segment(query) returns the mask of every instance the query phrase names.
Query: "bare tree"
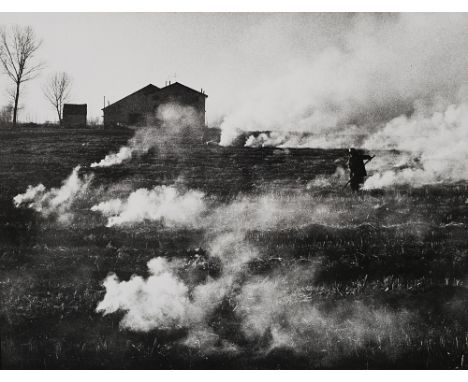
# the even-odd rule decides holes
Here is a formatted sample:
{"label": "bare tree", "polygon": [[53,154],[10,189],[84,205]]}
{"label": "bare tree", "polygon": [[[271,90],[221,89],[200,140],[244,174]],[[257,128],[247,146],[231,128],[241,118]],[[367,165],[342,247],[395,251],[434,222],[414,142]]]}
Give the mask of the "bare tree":
{"label": "bare tree", "polygon": [[14,26],[9,32],[5,29],[0,30],[0,61],[4,71],[14,85],[13,93],[14,97],[13,112],[13,126],[16,126],[18,113],[18,105],[20,93],[20,87],[22,83],[34,79],[42,67],[42,64],[33,64],[32,61],[36,52],[41,45],[41,41],[37,40],[31,27],[27,26],[26,27]]}
{"label": "bare tree", "polygon": [[51,104],[55,109],[57,113],[59,121],[59,125],[62,126],[62,119],[63,105],[69,98],[72,83],[71,79],[67,73],[63,72],[58,72],[50,77],[43,91],[45,96]]}
{"label": "bare tree", "polygon": [[[16,86],[11,86],[7,87],[6,92],[7,97],[8,101],[7,103],[11,106],[11,115],[13,118],[13,105],[15,104],[16,92]],[[20,103],[22,102],[18,102],[17,109],[17,115],[19,116],[24,107],[25,106]],[[12,124],[12,118],[11,117],[10,124]]]}

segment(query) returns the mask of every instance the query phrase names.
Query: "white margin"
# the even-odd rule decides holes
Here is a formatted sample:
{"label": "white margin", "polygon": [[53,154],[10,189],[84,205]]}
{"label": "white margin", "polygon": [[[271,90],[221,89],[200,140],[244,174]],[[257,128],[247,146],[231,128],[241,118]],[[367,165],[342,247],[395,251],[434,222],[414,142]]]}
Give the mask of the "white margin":
{"label": "white margin", "polygon": [[445,0],[441,1],[429,0],[424,1],[410,0],[288,0],[170,0],[163,1],[147,0],[80,0],[76,1],[54,0],[22,0],[20,1],[2,1],[0,5],[0,12],[344,12],[457,12],[468,11],[468,2],[461,0]]}

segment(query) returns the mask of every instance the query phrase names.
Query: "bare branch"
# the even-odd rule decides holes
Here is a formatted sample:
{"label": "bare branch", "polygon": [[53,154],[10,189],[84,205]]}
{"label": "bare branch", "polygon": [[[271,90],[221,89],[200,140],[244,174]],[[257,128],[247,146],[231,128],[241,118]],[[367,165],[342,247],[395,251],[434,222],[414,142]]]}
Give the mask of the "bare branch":
{"label": "bare branch", "polygon": [[63,104],[69,99],[72,83],[70,76],[64,72],[58,72],[51,76],[46,85],[43,89],[44,94],[47,99],[54,108],[58,115],[59,122],[61,125],[62,119]]}
{"label": "bare branch", "polygon": [[1,67],[5,73],[15,86],[14,89],[14,100],[13,125],[16,125],[17,117],[18,105],[20,90],[20,85],[37,77],[39,71],[43,68],[43,64],[34,64],[33,61],[35,54],[41,45],[41,41],[36,39],[33,29],[29,26],[23,27],[19,26],[15,26],[8,31],[4,28],[0,30],[0,59]]}
{"label": "bare branch", "polygon": [[16,66],[16,62],[11,52],[7,35],[6,31],[3,28],[0,33],[1,33],[0,50],[0,60],[2,64],[7,75],[16,82],[18,75],[18,70]]}
{"label": "bare branch", "polygon": [[45,68],[43,63],[40,63],[30,68],[23,72],[23,77],[21,81],[21,83],[34,79],[38,76],[40,71]]}

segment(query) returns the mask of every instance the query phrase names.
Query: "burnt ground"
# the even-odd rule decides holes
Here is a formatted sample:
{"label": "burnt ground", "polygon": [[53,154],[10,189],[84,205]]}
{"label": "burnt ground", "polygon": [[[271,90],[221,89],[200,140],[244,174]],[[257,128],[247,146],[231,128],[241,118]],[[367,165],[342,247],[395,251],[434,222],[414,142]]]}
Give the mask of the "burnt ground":
{"label": "burnt ground", "polygon": [[[0,230],[1,367],[8,369],[48,368],[183,368],[465,368],[468,345],[468,293],[464,285],[468,274],[468,189],[465,183],[414,188],[406,186],[355,195],[335,184],[308,188],[309,182],[319,176],[330,177],[345,159],[344,150],[288,150],[206,146],[183,146],[167,151],[153,149],[119,166],[91,171],[88,166],[123,145],[133,135],[132,131],[18,129],[0,131]],[[211,352],[184,346],[181,341],[187,334],[188,328],[156,329],[143,333],[119,327],[123,312],[104,316],[94,311],[105,292],[102,281],[110,271],[125,281],[134,274],[147,275],[146,262],[157,256],[184,259],[192,248],[203,244],[203,232],[193,228],[170,229],[147,222],[134,227],[106,228],[104,220],[85,210],[69,225],[58,224],[53,215],[46,218],[28,208],[15,208],[11,199],[30,185],[42,183],[47,187],[58,187],[78,163],[82,165],[81,174],[94,173],[93,185],[96,189],[114,184],[128,184],[131,189],[182,182],[186,188],[200,190],[217,203],[228,203],[237,198],[268,193],[284,198],[299,193],[341,212],[342,221],[332,224],[317,223],[273,229],[250,229],[246,238],[262,250],[263,256],[249,264],[249,275],[264,275],[313,263],[314,275],[301,292],[304,299],[337,319],[325,336],[319,332],[310,338],[310,345],[300,350],[290,346],[265,347],[271,333],[255,339],[244,333],[228,300],[220,305],[209,323],[213,330],[237,346],[237,352]],[[391,329],[356,339],[356,331],[342,330],[347,321],[353,321],[356,303],[365,306],[361,320],[373,321],[372,311],[388,311]],[[398,312],[410,312],[410,318],[399,321]]]}

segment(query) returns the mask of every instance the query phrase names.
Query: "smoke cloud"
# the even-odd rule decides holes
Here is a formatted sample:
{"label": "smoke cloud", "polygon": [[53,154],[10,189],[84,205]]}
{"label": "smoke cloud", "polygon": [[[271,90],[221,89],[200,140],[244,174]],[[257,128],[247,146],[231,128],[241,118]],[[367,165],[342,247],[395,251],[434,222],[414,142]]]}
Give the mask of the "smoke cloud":
{"label": "smoke cloud", "polygon": [[203,200],[204,194],[198,191],[191,190],[184,193],[179,192],[175,186],[157,186],[150,190],[142,188],[131,193],[127,200],[113,199],[99,203],[91,208],[92,211],[98,211],[108,218],[107,227],[126,225],[137,223],[147,220],[152,221],[163,221],[166,226],[187,225],[193,225],[205,210],[205,205]]}
{"label": "smoke cloud", "polygon": [[200,135],[198,123],[199,117],[196,111],[193,107],[180,105],[175,103],[167,103],[159,106],[154,116],[149,116],[147,120],[148,126],[137,128],[134,135],[129,141],[127,146],[122,146],[118,152],[109,154],[99,162],[95,162],[90,165],[91,168],[97,168],[108,167],[120,164],[131,159],[133,155],[141,155],[147,152],[153,147],[163,152],[175,147],[183,141],[198,135]]}
{"label": "smoke cloud", "polygon": [[415,317],[407,311],[391,311],[384,308],[370,308],[361,303],[337,303],[332,311],[322,309],[318,301],[311,300],[310,289],[314,276],[314,267],[298,266],[264,276],[249,276],[246,266],[261,254],[256,248],[248,244],[245,238],[233,232],[215,237],[209,248],[209,255],[222,259],[222,274],[217,278],[209,277],[205,283],[191,285],[180,278],[181,265],[176,262],[172,263],[163,258],[152,259],[148,264],[150,275],[146,280],[136,275],[128,281],[121,281],[113,274],[107,277],[103,284],[106,289],[105,298],[98,304],[97,311],[108,314],[121,310],[125,313],[120,323],[121,328],[146,332],[153,329],[172,329],[176,327],[188,328],[188,334],[181,342],[187,346],[202,349],[205,353],[213,351],[238,352],[240,347],[214,331],[210,324],[210,318],[215,310],[226,300],[231,301],[233,313],[239,322],[241,333],[251,343],[260,344],[264,352],[277,348],[289,348],[299,352],[331,350],[339,343],[347,342],[351,351],[370,342],[377,343],[389,337],[402,338],[400,331],[404,331]]}
{"label": "smoke cloud", "polygon": [[412,153],[409,159],[409,165],[405,168],[394,169],[376,173],[366,181],[364,188],[369,189],[385,187],[401,184],[410,184],[414,186],[419,186],[427,184],[454,182],[468,179],[468,155],[465,144],[468,138],[468,103],[450,105],[441,111],[428,110],[421,106],[411,117],[401,116],[390,121],[380,130],[367,139],[364,145],[370,148],[374,147],[400,150]]}
{"label": "smoke cloud", "polygon": [[[341,21],[342,29],[328,25],[329,19],[320,20],[321,27],[308,42],[314,47],[308,49],[305,42],[296,42],[289,36],[286,40],[297,48],[304,47],[302,51],[287,50],[290,55],[284,64],[282,73],[275,73],[254,84],[225,116],[221,125],[222,133],[221,144],[229,146],[240,133],[253,131],[264,132],[248,136],[245,145],[249,147],[339,148],[356,147],[375,150],[396,149],[411,153],[409,163],[376,174],[366,181],[365,189],[378,188],[401,184],[419,186],[441,182],[467,180],[466,156],[461,143],[466,140],[467,77],[468,57],[465,47],[468,42],[468,27],[467,16],[462,14],[411,14],[373,15],[351,15]],[[298,28],[305,33],[314,28],[304,25]],[[259,28],[258,34],[262,34],[270,28]],[[373,161],[368,168],[377,170]],[[330,31],[336,31],[336,37],[330,37]],[[286,43],[283,35],[278,44]],[[393,159],[388,157],[387,167]]]}
{"label": "smoke cloud", "polygon": [[[193,285],[183,281],[177,274],[181,265],[176,262],[172,263],[161,257],[150,260],[148,264],[150,275],[146,280],[138,276],[134,276],[128,281],[119,281],[115,274],[109,275],[103,284],[106,289],[106,294],[97,307],[97,311],[106,314],[121,310],[126,312],[120,324],[123,328],[139,331],[147,331],[157,328],[169,328],[177,326],[196,328],[192,336],[198,336],[200,330],[204,331],[208,330],[207,321],[209,316],[230,292],[245,266],[249,261],[258,256],[258,251],[246,243],[243,236],[235,233],[227,233],[217,237],[209,246],[209,256],[220,259],[223,268],[222,273],[218,278],[209,277],[205,283]],[[188,272],[197,270],[192,268]],[[189,339],[189,343],[194,341]]]}
{"label": "smoke cloud", "polygon": [[90,165],[91,168],[102,167],[108,167],[120,164],[125,161],[131,159],[133,151],[130,147],[124,146],[122,147],[121,147],[118,153],[113,153],[106,155],[104,159],[103,159],[99,162],[95,162]]}
{"label": "smoke cloud", "polygon": [[[170,186],[156,186],[150,190],[142,188],[133,192],[127,197],[110,199],[99,203],[91,207],[92,211],[99,212],[107,218],[107,227],[136,225],[145,221],[153,221],[160,222],[169,227],[181,226],[190,227],[198,227],[211,232],[261,230],[267,230],[289,228],[305,226],[312,224],[336,224],[341,218],[340,211],[333,207],[326,201],[318,201],[308,195],[297,192],[284,195],[269,193],[257,196],[240,196],[227,204],[220,204],[213,200],[206,197],[202,192],[195,190],[187,190],[177,184]],[[342,178],[343,170],[338,172],[333,176],[336,181]],[[323,178],[318,178],[309,185],[324,182]]]}
{"label": "smoke cloud", "polygon": [[[229,145],[241,131],[273,131],[287,135],[292,132],[314,134],[349,135],[347,130],[356,128],[369,133],[377,125],[403,114],[412,112],[415,100],[429,100],[439,97],[453,102],[462,86],[467,84],[466,69],[468,62],[468,55],[464,53],[468,40],[468,29],[467,16],[460,14],[423,14],[373,15],[351,15],[345,29],[337,32],[336,38],[329,38],[318,47],[308,48],[307,43],[314,45],[313,40],[319,40],[334,27],[330,24],[310,40],[303,42],[303,50],[298,53],[293,52],[283,64],[283,73],[272,75],[245,92],[242,98],[233,110],[226,115],[222,124],[222,145]],[[304,23],[303,32],[307,33],[312,27]],[[300,44],[291,38],[290,45]],[[343,143],[350,144],[349,140],[343,139]],[[262,34],[266,31],[261,29],[257,32]],[[285,44],[284,37],[279,42]]]}
{"label": "smoke cloud", "polygon": [[148,268],[150,275],[147,281],[137,275],[127,282],[120,282],[115,274],[108,276],[104,283],[106,290],[106,295],[97,308],[97,312],[112,313],[120,309],[127,312],[121,322],[122,327],[143,331],[147,331],[156,327],[167,328],[187,324],[189,303],[188,288],[174,273],[166,259],[162,258],[155,258],[148,262]]}
{"label": "smoke cloud", "polygon": [[[218,351],[238,352],[240,346],[213,328],[211,321],[213,316],[224,303],[231,307],[233,316],[239,324],[239,334],[265,352],[278,348],[289,348],[301,352],[331,350],[338,343],[347,342],[350,349],[356,349],[370,341],[377,343],[382,339],[394,337],[403,326],[410,325],[414,317],[408,311],[391,311],[385,308],[367,306],[362,303],[337,303],[333,309],[325,309],[311,297],[311,287],[314,283],[317,264],[301,265],[286,264],[264,275],[253,274],[249,267],[254,260],[269,261],[266,255],[248,239],[248,233],[254,231],[275,231],[319,224],[339,224],[347,228],[360,215],[369,216],[375,205],[363,199],[357,207],[359,211],[350,210],[349,202],[323,199],[318,202],[311,196],[300,193],[283,197],[272,195],[242,197],[227,204],[212,205],[206,201],[199,218],[190,218],[191,224],[204,230],[206,257],[202,261],[203,267],[199,268],[191,261],[175,260],[159,257],[148,262],[149,278],[134,276],[128,281],[120,281],[114,273],[104,281],[106,293],[96,310],[107,315],[121,310],[124,314],[120,324],[123,329],[145,332],[156,329],[187,328],[187,336],[181,340],[184,345],[201,349],[205,352]],[[101,211],[108,210],[110,214],[121,210],[122,205],[119,201],[100,206]],[[219,264],[219,273],[210,273],[210,264]],[[200,271],[207,276],[200,279]],[[288,254],[278,253],[278,258]],[[147,210],[153,208],[146,203]]]}
{"label": "smoke cloud", "polygon": [[68,221],[72,215],[72,206],[76,200],[83,196],[87,192],[93,176],[86,176],[82,179],[79,175],[80,166],[76,166],[73,170],[69,177],[65,180],[60,188],[53,188],[47,191],[44,185],[40,184],[35,187],[29,186],[24,194],[19,194],[12,199],[16,207],[25,206],[39,212],[44,216],[47,217],[53,214],[58,216],[59,220],[64,223]]}
{"label": "smoke cloud", "polygon": [[[201,230],[206,254],[200,256],[201,268],[196,262],[157,257],[147,263],[149,277],[134,275],[128,281],[111,274],[102,282],[106,293],[95,309],[102,314],[123,313],[120,324],[123,329],[146,332],[156,329],[187,328],[188,332],[182,343],[191,347],[203,347],[205,351],[239,351],[239,346],[223,336],[212,324],[213,315],[225,303],[231,308],[230,313],[239,323],[239,335],[265,351],[281,347],[307,352],[333,349],[346,341],[355,349],[370,341],[380,344],[381,338],[404,338],[395,334],[415,318],[405,310],[394,311],[357,302],[337,302],[327,308],[313,296],[316,265],[279,266],[260,275],[248,268],[254,260],[267,261],[266,254],[249,240],[250,231],[276,231],[307,227],[316,224],[344,227],[370,221],[377,214],[383,200],[362,199],[354,203],[346,198],[319,196],[289,190],[283,195],[272,193],[254,196],[243,195],[226,204],[207,198],[204,193],[173,185],[125,191],[126,195],[98,200],[90,209],[101,214],[107,219],[106,226],[117,229],[154,221],[173,229],[189,227]],[[369,165],[371,175],[364,186],[369,189],[409,183],[417,185],[466,179],[468,175],[466,150],[468,110],[460,87],[464,82],[462,67],[467,64],[466,57],[453,55],[466,47],[468,36],[465,16],[402,15],[398,16],[363,16],[352,20],[352,28],[305,60],[291,62],[287,72],[249,92],[235,110],[224,118],[222,144],[229,144],[241,131],[273,131],[248,137],[246,147],[327,147],[362,146],[372,150],[399,150],[405,152],[397,158],[379,157]],[[158,109],[158,118],[164,121],[161,128],[147,127],[137,129],[127,146],[90,166],[94,168],[114,166],[156,147],[160,153],[174,149],[195,117],[192,110],[175,105],[165,105]],[[62,220],[71,213],[74,202],[87,191],[91,178],[80,179],[77,166],[61,187],[47,190],[42,183],[13,198],[15,205],[32,208],[47,216],[56,212]],[[343,181],[346,172],[339,167],[332,177],[318,177],[307,184],[308,189],[326,187]],[[377,168],[388,168],[383,172],[372,174]],[[280,257],[288,254],[279,252],[272,254]]]}

